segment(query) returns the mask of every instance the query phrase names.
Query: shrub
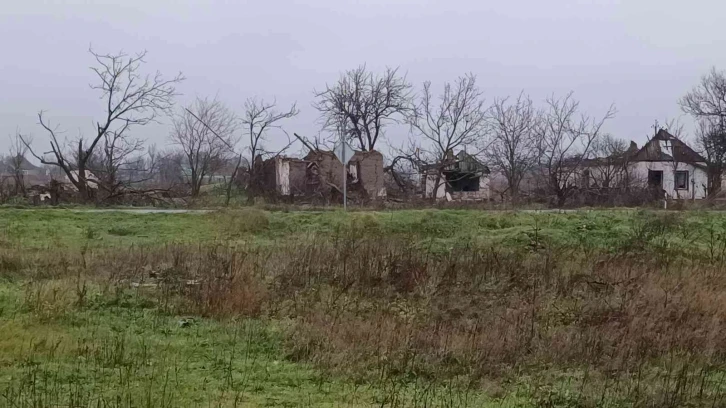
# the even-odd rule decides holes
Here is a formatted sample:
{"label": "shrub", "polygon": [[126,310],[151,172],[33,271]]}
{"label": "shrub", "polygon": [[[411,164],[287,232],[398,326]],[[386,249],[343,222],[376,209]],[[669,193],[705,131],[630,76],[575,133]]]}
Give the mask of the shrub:
{"label": "shrub", "polygon": [[245,208],[240,210],[223,212],[218,215],[222,229],[232,236],[237,236],[250,233],[259,233],[268,230],[269,226],[269,219],[266,213],[261,210],[253,208]]}
{"label": "shrub", "polygon": [[[135,235],[135,231],[129,228],[122,227],[118,226],[120,227],[113,227],[108,230],[108,233],[111,235],[122,236],[126,236]],[[92,231],[93,230],[88,229],[89,233],[87,234],[87,238],[91,239],[94,237]]]}
{"label": "shrub", "polygon": [[359,213],[352,216],[351,228],[355,231],[360,231],[366,233],[376,233],[380,232],[382,228],[382,224],[380,220],[373,214],[369,213]]}

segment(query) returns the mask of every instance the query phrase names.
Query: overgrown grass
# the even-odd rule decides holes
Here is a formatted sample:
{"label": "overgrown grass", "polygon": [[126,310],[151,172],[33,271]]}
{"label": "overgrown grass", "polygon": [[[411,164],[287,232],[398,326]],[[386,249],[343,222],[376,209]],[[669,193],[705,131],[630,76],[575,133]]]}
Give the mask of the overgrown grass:
{"label": "overgrown grass", "polygon": [[[246,209],[208,214],[83,214],[61,211],[38,212],[42,222],[19,211],[3,211],[0,260],[0,369],[0,397],[17,406],[233,406],[468,406],[647,407],[724,406],[726,384],[726,221],[717,213],[676,212],[488,213],[475,211],[327,212],[268,212]],[[75,225],[73,243],[58,248],[41,236],[42,227]]]}
{"label": "overgrown grass", "polygon": [[238,308],[235,319],[209,319],[194,315],[173,315],[172,310],[181,310],[157,298],[169,295],[165,287],[146,284],[109,284],[109,275],[101,279],[57,276],[50,279],[33,279],[22,284],[5,282],[0,288],[0,406],[17,407],[239,407],[322,407],[405,406],[422,406],[423,402],[440,406],[488,406],[492,401],[482,395],[442,386],[421,390],[414,383],[394,388],[348,381],[289,358],[285,346],[287,323],[247,317]]}
{"label": "overgrown grass", "polygon": [[282,358],[279,333],[266,324],[251,320],[222,322],[218,323],[203,319],[178,318],[158,313],[152,305],[127,290],[109,298],[91,287],[89,297],[81,308],[74,296],[65,299],[56,289],[71,290],[63,280],[31,284],[26,289],[26,297],[19,308],[4,298],[4,322],[0,324],[3,339],[0,343],[0,405],[11,407],[85,407],[108,406],[119,407],[240,406],[329,406],[340,404],[354,406],[371,397],[367,390],[356,390],[339,382],[331,381],[304,365],[289,362]]}
{"label": "overgrown grass", "polygon": [[207,213],[165,214],[137,214],[122,212],[85,212],[78,210],[30,210],[0,209],[0,246],[30,249],[124,248],[133,245],[154,245],[223,242],[254,243],[262,245],[308,240],[311,235],[329,236],[350,229],[369,235],[388,237],[408,237],[420,244],[442,250],[466,243],[478,246],[503,245],[513,247],[531,246],[534,242],[565,247],[617,251],[627,239],[636,240],[634,228],[652,220],[672,220],[667,236],[668,244],[685,251],[710,249],[715,238],[726,233],[726,218],[718,212],[678,212],[619,210],[589,211],[560,213],[534,212],[489,212],[470,210],[414,210],[379,212],[302,211],[298,212],[269,212],[251,208]]}

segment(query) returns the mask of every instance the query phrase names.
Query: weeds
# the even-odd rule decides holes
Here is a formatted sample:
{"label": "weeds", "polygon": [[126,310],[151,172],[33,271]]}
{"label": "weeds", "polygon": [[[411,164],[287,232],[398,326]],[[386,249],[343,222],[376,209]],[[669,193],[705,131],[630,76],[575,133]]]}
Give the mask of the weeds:
{"label": "weeds", "polygon": [[[430,245],[428,239],[444,227],[446,216],[438,216],[424,229],[417,218],[406,233],[401,224],[393,235],[379,216],[356,213],[348,223],[338,223],[331,233],[308,233],[304,239],[279,240],[262,245],[236,240],[64,253],[50,251],[33,257],[11,251],[3,256],[15,276],[25,276],[23,310],[45,324],[65,322],[77,328],[103,327],[80,337],[39,342],[33,337],[31,350],[13,354],[13,381],[0,384],[5,400],[19,406],[53,406],[47,401],[74,406],[187,406],[196,401],[184,391],[181,375],[204,364],[215,393],[205,393],[205,403],[232,406],[262,393],[267,375],[249,368],[264,360],[264,372],[275,372],[276,363],[291,368],[308,363],[322,371],[306,381],[319,389],[332,378],[370,387],[360,398],[386,407],[473,406],[618,407],[724,406],[726,366],[726,285],[723,267],[724,234],[713,221],[709,230],[691,232],[685,218],[637,212],[628,228],[613,236],[620,244],[610,247],[584,242],[599,236],[598,228],[616,228],[615,221],[577,218],[560,226],[561,217],[534,217],[534,224],[525,228],[513,222],[477,221],[490,230],[514,229],[525,240],[518,245],[465,239],[444,249]],[[219,220],[234,226],[229,230],[267,235],[274,227],[265,213],[244,216],[221,214]],[[574,245],[568,245],[551,228],[574,230]],[[230,329],[222,332],[209,329],[209,320]],[[691,242],[688,251],[673,251],[682,242]],[[252,322],[267,322],[253,330],[244,327]],[[139,336],[125,334],[136,324]],[[88,380],[77,386],[72,379],[82,377]],[[182,338],[185,350],[176,348]]]}
{"label": "weeds", "polygon": [[238,236],[246,234],[259,233],[263,232],[269,228],[269,220],[267,214],[263,211],[251,208],[247,208],[239,211],[222,213],[216,216],[217,220],[221,227],[221,230],[226,232],[230,236]]}
{"label": "weeds", "polygon": [[[128,228],[120,227],[114,227],[107,230],[110,235],[122,236],[126,236],[135,235],[134,231]],[[93,239],[93,236],[90,236],[89,239]]]}

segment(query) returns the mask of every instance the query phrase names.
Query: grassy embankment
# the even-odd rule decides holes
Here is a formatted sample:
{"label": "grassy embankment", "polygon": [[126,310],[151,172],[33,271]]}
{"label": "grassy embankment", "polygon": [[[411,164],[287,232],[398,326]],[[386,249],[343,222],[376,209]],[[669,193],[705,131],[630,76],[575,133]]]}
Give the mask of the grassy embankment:
{"label": "grassy embankment", "polygon": [[660,213],[617,211],[557,214],[491,213],[472,211],[406,211],[371,213],[242,211],[207,214],[171,214],[83,213],[64,210],[2,210],[0,222],[0,405],[21,407],[72,406],[148,407],[167,406],[549,406],[723,406],[726,353],[726,219],[717,213]]}

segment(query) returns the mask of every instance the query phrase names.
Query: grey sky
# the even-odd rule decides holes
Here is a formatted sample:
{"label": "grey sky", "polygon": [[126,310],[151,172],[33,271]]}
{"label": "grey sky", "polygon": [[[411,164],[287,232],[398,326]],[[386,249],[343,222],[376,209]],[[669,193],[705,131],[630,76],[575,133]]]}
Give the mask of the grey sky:
{"label": "grey sky", "polygon": [[[204,1],[141,0],[87,1],[0,0],[0,151],[7,151],[8,137],[17,128],[34,136],[38,148],[47,146],[46,138],[36,121],[37,110],[47,110],[47,117],[67,131],[68,136],[93,133],[93,120],[104,108],[88,85],[93,79],[88,45],[102,52],[148,50],[148,69],[159,70],[170,76],[181,70],[188,78],[180,88],[182,104],[197,96],[216,95],[239,114],[247,96],[275,97],[282,106],[297,101],[302,113],[285,125],[288,130],[309,135],[318,132],[317,113],[311,106],[313,89],[334,81],[340,72],[366,62],[371,69],[398,65],[418,87],[425,79],[437,85],[472,71],[489,98],[527,92],[537,101],[552,93],[563,94],[572,90],[588,113],[601,115],[614,102],[619,114],[606,128],[617,137],[643,142],[654,120],[681,116],[676,100],[692,87],[711,66],[726,68],[726,40],[721,21],[726,11],[726,1],[627,0],[522,0],[500,1],[466,0],[309,0]],[[136,129],[137,134],[161,145],[166,142],[167,126]],[[392,144],[406,136],[406,127],[388,131]]]}

